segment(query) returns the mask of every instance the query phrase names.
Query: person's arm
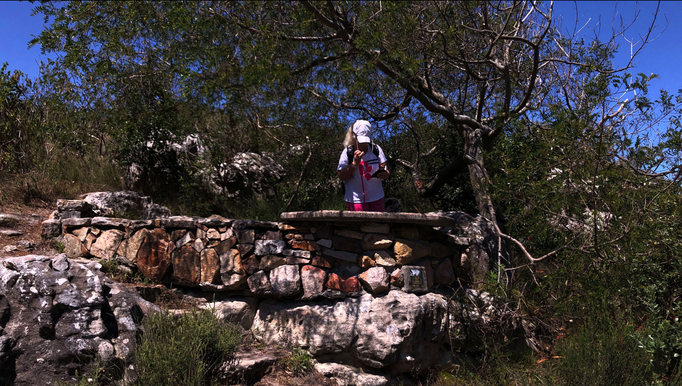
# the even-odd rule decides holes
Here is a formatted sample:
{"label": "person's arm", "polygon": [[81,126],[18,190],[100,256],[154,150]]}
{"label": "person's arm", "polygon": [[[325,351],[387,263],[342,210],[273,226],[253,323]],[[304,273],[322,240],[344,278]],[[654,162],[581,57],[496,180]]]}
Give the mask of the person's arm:
{"label": "person's arm", "polygon": [[385,170],[382,172],[377,174],[377,178],[378,178],[383,180],[388,178],[390,173],[386,166],[387,164],[388,163],[384,162],[380,164],[380,168]]}
{"label": "person's arm", "polygon": [[349,179],[355,171],[360,163],[361,160],[365,153],[359,150],[356,150],[352,161],[348,166],[346,166],[339,170],[337,170],[337,175],[341,181],[345,181]]}

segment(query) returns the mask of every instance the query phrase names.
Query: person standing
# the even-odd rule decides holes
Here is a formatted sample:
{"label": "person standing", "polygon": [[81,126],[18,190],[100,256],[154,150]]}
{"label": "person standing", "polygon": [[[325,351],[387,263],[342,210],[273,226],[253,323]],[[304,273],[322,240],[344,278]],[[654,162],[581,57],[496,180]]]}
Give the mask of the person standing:
{"label": "person standing", "polygon": [[357,120],[348,130],[344,142],[345,148],[341,155],[337,169],[337,175],[345,185],[345,201],[349,211],[369,211],[384,212],[385,208],[382,181],[390,176],[386,164],[386,158],[381,147],[373,143],[371,124],[365,120]]}

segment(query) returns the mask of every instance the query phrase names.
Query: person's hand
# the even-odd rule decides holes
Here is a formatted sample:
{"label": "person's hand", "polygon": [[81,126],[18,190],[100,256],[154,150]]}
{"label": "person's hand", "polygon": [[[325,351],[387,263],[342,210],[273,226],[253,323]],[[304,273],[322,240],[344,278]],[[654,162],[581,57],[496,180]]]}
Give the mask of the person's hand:
{"label": "person's hand", "polygon": [[376,175],[376,177],[382,180],[384,180],[388,178],[389,177],[389,173],[387,170],[383,169]]}
{"label": "person's hand", "polygon": [[365,152],[359,150],[355,150],[354,154],[353,165],[357,167],[359,165],[360,165],[362,157],[365,155]]}

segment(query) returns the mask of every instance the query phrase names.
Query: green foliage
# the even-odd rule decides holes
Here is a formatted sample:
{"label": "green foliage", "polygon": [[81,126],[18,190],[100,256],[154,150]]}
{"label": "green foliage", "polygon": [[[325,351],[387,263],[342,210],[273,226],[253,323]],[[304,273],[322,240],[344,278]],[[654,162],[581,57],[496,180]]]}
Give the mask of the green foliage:
{"label": "green foliage", "polygon": [[307,375],[312,372],[313,368],[312,359],[311,355],[299,347],[294,347],[289,355],[281,359],[281,364],[285,372],[295,377],[302,377]]}
{"label": "green foliage", "polygon": [[225,362],[232,360],[242,336],[238,327],[221,323],[210,310],[200,310],[176,316],[163,313],[153,313],[148,315],[144,322],[144,333],[139,340],[136,349],[137,366],[139,377],[138,385],[156,385],[160,386],[183,385],[209,385],[213,374]]}

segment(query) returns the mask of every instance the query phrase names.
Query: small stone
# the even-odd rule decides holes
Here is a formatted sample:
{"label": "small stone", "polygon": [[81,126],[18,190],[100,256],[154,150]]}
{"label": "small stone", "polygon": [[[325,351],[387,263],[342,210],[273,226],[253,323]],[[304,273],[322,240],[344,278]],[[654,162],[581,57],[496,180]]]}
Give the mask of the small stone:
{"label": "small stone", "polygon": [[237,248],[242,256],[247,256],[253,252],[254,250],[254,245],[252,244],[239,244],[238,243]]}
{"label": "small stone", "polygon": [[324,255],[334,258],[352,263],[356,263],[358,258],[358,254],[348,252],[332,250],[333,249],[328,249],[323,252]]}
{"label": "small stone", "polygon": [[233,236],[222,241],[217,245],[215,249],[218,254],[222,254],[226,252],[230,249],[235,245],[237,241],[236,237]]}
{"label": "small stone", "polygon": [[32,241],[26,240],[20,240],[17,242],[17,246],[20,248],[29,251],[27,250],[32,250],[35,246]]}
{"label": "small stone", "polygon": [[404,280],[401,269],[396,269],[391,273],[390,277],[391,285],[396,286],[394,287],[402,288],[404,285]]}
{"label": "small stone", "polygon": [[96,242],[91,246],[90,251],[92,255],[102,259],[112,259],[119,247],[124,237],[125,233],[119,230],[109,230],[104,232],[98,237]]}
{"label": "small stone", "polygon": [[298,295],[301,291],[301,279],[299,269],[297,265],[283,265],[270,271],[270,280],[273,293],[278,296],[283,297],[288,297]]}
{"label": "small stone", "polygon": [[205,248],[203,241],[199,238],[197,238],[193,244],[193,249],[194,247],[195,251],[200,252]]}
{"label": "small stone", "polygon": [[255,253],[257,256],[261,256],[273,254],[281,254],[286,246],[286,242],[281,240],[257,240],[255,244]]}
{"label": "small stone", "polygon": [[451,249],[444,245],[440,243],[436,242],[431,242],[430,245],[429,252],[429,256],[439,259],[442,259],[452,254],[453,252]]}
{"label": "small stone", "polygon": [[317,241],[317,244],[322,247],[328,248],[332,248],[332,240],[330,239],[321,239]]}
{"label": "small stone", "polygon": [[51,263],[52,267],[52,269],[56,271],[61,272],[68,270],[70,264],[68,259],[65,254],[60,254],[53,259]]}
{"label": "small stone", "polygon": [[176,248],[181,248],[186,244],[190,242],[191,242],[194,237],[194,236],[191,231],[186,231],[182,237],[178,239],[175,243]]}
{"label": "small stone", "polygon": [[373,256],[377,266],[386,267],[392,267],[396,266],[397,262],[388,252],[384,250],[378,251],[371,251],[367,253],[374,252]]}
{"label": "small stone", "polygon": [[392,231],[393,235],[398,238],[411,239],[415,240],[420,238],[419,230],[417,227],[409,226],[400,226],[398,227],[394,227]]}
{"label": "small stone", "polygon": [[248,277],[247,281],[250,291],[255,294],[260,295],[266,294],[271,292],[272,288],[267,272],[259,271]]}
{"label": "small stone", "polygon": [[279,231],[266,231],[262,238],[262,239],[267,240],[282,240],[282,233]]}
{"label": "small stone", "polygon": [[418,241],[401,239],[395,241],[394,247],[394,251],[397,262],[400,265],[405,265],[410,263],[420,258],[428,255],[428,249]]}
{"label": "small stone", "polygon": [[286,256],[291,256],[299,258],[304,258],[308,259],[311,258],[311,254],[312,255],[310,251],[298,250],[286,249],[281,253]]}
{"label": "small stone", "polygon": [[309,241],[314,241],[315,239],[314,235],[310,233],[303,235],[304,239],[304,240]]}
{"label": "small stone", "polygon": [[220,284],[220,259],[217,253],[214,249],[205,249],[201,251],[201,283]]}
{"label": "small stone", "polygon": [[137,259],[137,254],[144,239],[149,232],[147,229],[141,229],[132,235],[132,237],[123,240],[120,245],[116,253],[121,257],[125,258],[128,262],[134,265]]}
{"label": "small stone", "polygon": [[373,267],[375,267],[376,264],[374,260],[373,259],[366,255],[362,256],[361,267],[365,269]]}
{"label": "small stone", "polygon": [[283,223],[279,223],[277,228],[281,231],[292,232],[297,232],[295,231],[302,232],[307,232],[311,229],[310,228],[306,226],[294,226],[289,224]]}
{"label": "small stone", "polygon": [[14,252],[18,250],[17,246],[13,245],[8,245],[3,248],[3,251],[9,253]]}
{"label": "small stone", "polygon": [[0,214],[0,227],[12,227],[19,223],[21,219],[19,216],[10,214]]}
{"label": "small stone", "polygon": [[87,236],[89,232],[89,228],[87,227],[83,227],[73,230],[73,234],[78,237],[81,242],[85,242]]}
{"label": "small stone", "polygon": [[86,256],[89,252],[81,242],[78,237],[70,234],[65,234],[63,238],[64,252],[68,258],[80,258]]}
{"label": "small stone", "polygon": [[384,268],[379,267],[371,268],[359,275],[359,279],[368,291],[374,294],[386,292],[389,290],[389,276]]}
{"label": "small stone", "polygon": [[95,235],[91,232],[86,237],[85,243],[84,244],[87,250],[89,251],[94,243],[97,239],[97,236]]}
{"label": "small stone", "polygon": [[326,285],[327,288],[345,293],[351,293],[359,291],[360,285],[359,280],[355,277],[351,277],[344,279],[334,273],[330,273]]}
{"label": "small stone", "polygon": [[172,277],[173,282],[188,287],[198,286],[201,281],[201,255],[193,249],[192,245],[186,245],[172,252],[172,264],[173,268]]}
{"label": "small stone", "polygon": [[220,270],[221,275],[230,274],[238,274],[242,275],[246,273],[244,269],[242,264],[241,255],[237,249],[232,249],[224,253],[219,255],[221,267]]}
{"label": "small stone", "polygon": [[[187,230],[185,229],[177,229],[172,232],[170,237],[171,241],[175,243],[183,237],[187,232]],[[183,245],[185,244],[183,242],[183,244],[179,246],[175,245],[179,248]]]}
{"label": "small stone", "polygon": [[449,285],[455,282],[456,278],[452,264],[450,259],[444,259],[440,265],[436,269],[434,280],[435,284]]}
{"label": "small stone", "polygon": [[[234,237],[235,237],[234,234],[233,230],[230,228],[224,228],[226,230],[221,230],[221,235],[220,240],[223,241],[229,238]],[[224,229],[223,228],[219,228],[222,229]]]}
{"label": "small stone", "polygon": [[170,238],[164,229],[159,228],[149,232],[145,236],[140,246],[137,256],[136,265],[145,276],[153,281],[157,282],[163,280],[170,271],[172,263],[169,248],[171,244]]}
{"label": "small stone", "polygon": [[333,260],[327,258],[322,256],[314,256],[312,260],[312,265],[317,267],[326,268],[333,268]]}
{"label": "small stone", "polygon": [[0,235],[8,236],[12,237],[15,236],[19,236],[23,235],[23,233],[22,231],[14,230],[0,230]]}
{"label": "small stone", "polygon": [[255,230],[253,229],[246,229],[242,230],[237,230],[236,233],[237,238],[239,243],[242,244],[253,244],[255,240]]}
{"label": "small stone", "polygon": [[207,237],[212,240],[220,240],[221,236],[218,230],[213,228],[209,228],[207,232]]}
{"label": "small stone", "polygon": [[41,237],[44,239],[48,239],[55,238],[61,235],[61,220],[51,219],[42,222],[41,227]]}
{"label": "small stone", "polygon": [[273,255],[266,255],[261,258],[259,266],[260,270],[268,271],[283,265],[287,263],[285,258]]}
{"label": "small stone", "polygon": [[242,258],[242,262],[244,269],[248,275],[252,275],[256,272],[259,271],[259,262],[257,257],[253,255],[252,255],[245,258]]}
{"label": "small stone", "polygon": [[[63,219],[61,220],[61,224],[63,227],[70,228],[88,226],[92,225],[91,224],[91,219],[89,218],[71,218],[69,219]],[[92,233],[95,230],[91,230]]]}
{"label": "small stone", "polygon": [[361,247],[361,243],[355,239],[337,235],[332,237],[332,244],[333,248],[340,251],[344,251],[358,253],[362,253],[363,248]]}
{"label": "small stone", "polygon": [[291,256],[290,256],[286,258],[286,264],[295,265],[310,264],[310,259]]}
{"label": "small stone", "polygon": [[364,233],[346,229],[339,229],[334,231],[334,234],[340,236],[354,239],[358,240],[362,240],[364,236]]}
{"label": "small stone", "polygon": [[381,223],[364,223],[361,227],[361,231],[364,232],[369,233],[373,233],[388,234],[390,230],[390,228],[389,224]]}
{"label": "small stone", "polygon": [[299,241],[293,240],[289,242],[292,248],[295,249],[311,251],[319,251],[320,249],[318,245],[313,241]]}
{"label": "small stone", "polygon": [[307,265],[301,268],[301,277],[304,295],[303,295],[302,299],[313,299],[321,296],[324,291],[324,286],[326,278],[326,271],[311,265]]}
{"label": "small stone", "polygon": [[393,244],[393,237],[389,235],[373,234],[368,234],[363,237],[362,243],[362,250],[379,250],[386,249],[390,248]]}

